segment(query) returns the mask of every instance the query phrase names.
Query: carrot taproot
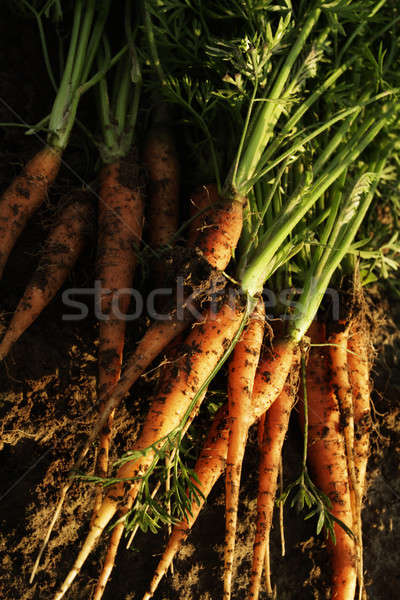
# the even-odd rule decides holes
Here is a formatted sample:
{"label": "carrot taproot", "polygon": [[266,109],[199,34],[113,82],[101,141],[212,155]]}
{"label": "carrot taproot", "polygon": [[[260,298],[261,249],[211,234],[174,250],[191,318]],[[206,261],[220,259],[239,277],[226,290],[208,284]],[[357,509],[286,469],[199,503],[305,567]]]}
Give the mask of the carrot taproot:
{"label": "carrot taproot", "polygon": [[[228,417],[228,405],[223,405],[215,417],[211,428],[195,466],[195,471],[197,478],[195,482],[203,494],[197,501],[193,501],[191,507],[191,516],[175,525],[167,546],[154,574],[153,578],[143,600],[151,598],[162,578],[166,573],[171,562],[185,540],[198,516],[213,486],[225,469],[228,452],[228,447],[230,424]],[[266,350],[261,357],[257,369],[254,381],[250,415],[250,425],[261,419],[274,401],[277,395],[276,390],[281,386],[278,375],[282,362],[282,356],[289,352],[294,352],[294,356],[298,355],[295,350],[288,350],[286,341],[282,341],[277,344],[278,348],[273,352]],[[276,377],[271,377],[271,372],[276,373]]]}
{"label": "carrot taproot", "polygon": [[[319,347],[311,347],[306,373],[308,405],[308,459],[319,487],[329,498],[331,502],[330,512],[352,530],[353,522],[345,445],[344,438],[341,429],[341,422],[339,405],[332,383],[329,356],[329,352],[325,346]],[[334,523],[336,545],[329,541],[332,569],[331,600],[352,600],[355,594],[357,577],[355,541],[338,523]],[[315,321],[310,328],[311,342],[317,344],[326,344],[326,325]]]}
{"label": "carrot taproot", "polygon": [[201,186],[191,197],[192,214],[201,213],[192,221],[188,241],[189,247],[198,247],[206,259],[215,269],[224,270],[230,261],[241,234],[243,222],[243,206],[245,198],[241,203],[238,199],[230,200],[221,199],[216,184],[209,184]]}
{"label": "carrot taproot", "polygon": [[206,382],[210,372],[214,369],[239,328],[244,311],[243,307],[237,302],[223,302],[219,307],[211,306],[207,313],[204,322],[196,325],[187,337],[185,342],[188,352],[179,365],[174,380],[169,382],[167,387],[161,390],[153,401],[134,449],[145,452],[141,459],[130,461],[121,466],[117,473],[118,483],[110,486],[84,543],[72,568],[55,596],[55,600],[60,600],[69,588],[89,554],[96,544],[104,529],[120,508],[128,501],[131,505],[141,485],[140,479],[146,472],[153,460],[155,453],[154,446],[162,444],[161,440],[179,425],[197,393]]}
{"label": "carrot taproot", "polygon": [[348,344],[350,324],[347,320],[329,324],[330,333],[328,337],[331,374],[331,382],[336,395],[340,411],[341,424],[345,445],[350,487],[350,495],[353,519],[353,531],[356,537],[357,565],[359,587],[363,588],[362,559],[362,544],[361,503],[360,492],[356,476],[354,450],[354,410],[349,368],[349,359]]}
{"label": "carrot taproot", "polygon": [[239,342],[236,345],[229,367],[228,382],[228,399],[230,431],[225,483],[226,490],[225,515],[226,515],[224,565],[224,598],[230,599],[233,568],[233,562],[237,524],[237,517],[242,464],[251,420],[251,409],[253,386],[264,334],[265,310],[263,300],[259,299]]}
{"label": "carrot taproot", "polygon": [[143,163],[148,172],[149,202],[149,242],[155,248],[171,244],[178,227],[179,211],[180,169],[174,137],[170,125],[165,105],[159,105],[154,111],[152,124],[147,134],[143,151]]}
{"label": "carrot taproot", "polygon": [[369,437],[371,426],[370,385],[369,346],[369,336],[363,321],[354,319],[350,327],[350,333],[348,343],[348,361],[350,378],[354,408],[354,425],[355,429],[354,450],[357,485],[361,501],[365,491],[366,472],[369,453]]}
{"label": "carrot taproot", "polygon": [[1,278],[10,253],[27,222],[45,199],[49,188],[56,178],[61,162],[62,151],[58,148],[47,145],[36,153],[26,165],[21,173],[17,175],[9,186],[3,193],[0,199],[0,278]]}
{"label": "carrot taproot", "polygon": [[90,217],[91,205],[86,192],[82,190],[75,190],[69,198],[69,202],[61,212],[56,225],[49,235],[44,245],[38,265],[14,313],[10,323],[0,344],[0,361],[5,358],[13,345],[34,321],[54,297],[67,278],[85,244]]}
{"label": "carrot taproot", "polygon": [[[279,395],[265,415],[262,440],[260,450],[259,482],[257,502],[257,518],[256,531],[254,543],[249,596],[250,600],[256,600],[259,596],[262,572],[270,535],[277,484],[280,460],[283,444],[288,428],[291,411],[295,401],[296,387],[295,381],[289,377]],[[266,571],[267,593],[271,595],[272,591],[269,574]]]}
{"label": "carrot taproot", "polygon": [[[115,386],[120,377],[125,336],[126,321],[124,317],[127,312],[130,300],[129,289],[132,285],[136,259],[135,249],[140,243],[143,225],[144,203],[139,173],[134,150],[124,158],[103,167],[100,177],[99,210],[98,221],[97,277],[101,286],[99,305],[101,311],[99,323],[98,380],[98,390],[100,401],[100,414],[104,409],[104,399]],[[109,449],[114,414],[111,412],[101,433],[96,464],[96,474],[101,477],[107,477]],[[94,515],[101,504],[102,495],[99,487],[95,502]]]}
{"label": "carrot taproot", "polygon": [[359,568],[359,598],[362,598],[364,584],[363,575],[363,552],[361,511],[363,498],[365,493],[366,473],[369,453],[371,422],[370,395],[369,337],[369,333],[365,325],[365,319],[354,317],[350,325],[350,332],[348,342],[348,366],[352,393],[354,420],[354,479],[354,494],[356,499],[357,517],[357,529]]}

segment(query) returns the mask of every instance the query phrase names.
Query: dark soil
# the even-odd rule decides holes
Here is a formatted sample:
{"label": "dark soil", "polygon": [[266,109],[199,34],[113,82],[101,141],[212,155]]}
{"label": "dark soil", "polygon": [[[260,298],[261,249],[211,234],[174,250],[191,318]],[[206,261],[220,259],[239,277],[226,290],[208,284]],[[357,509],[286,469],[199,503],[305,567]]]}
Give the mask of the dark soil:
{"label": "dark soil", "polygon": [[[0,369],[1,462],[0,487],[0,597],[5,600],[49,600],[72,563],[80,542],[87,532],[93,498],[93,486],[80,482],[73,486],[59,522],[52,536],[34,584],[29,585],[29,575],[44,533],[53,513],[62,476],[71,464],[71,455],[95,416],[97,333],[94,319],[90,317],[78,323],[62,320],[64,309],[59,295],[38,320],[22,337]],[[375,297],[375,306],[387,319],[376,340],[377,357],[374,370],[374,435],[368,475],[368,490],[363,513],[366,581],[369,600],[384,600],[397,597],[400,581],[397,556],[400,545],[400,478],[399,463],[400,443],[400,335],[397,325],[400,321],[400,303]],[[18,120],[7,105],[31,124],[46,114],[51,97],[33,21],[27,24],[14,18],[0,20],[0,121]],[[199,600],[220,600],[224,527],[223,484],[221,480],[216,486],[190,537],[174,564],[174,573],[164,580],[155,596],[156,600],[194,599]],[[315,535],[315,523],[305,522],[291,510],[284,509],[286,556],[282,559],[277,514],[274,523],[271,553],[272,576],[280,600],[321,600],[329,597],[329,567],[324,539]],[[0,309],[5,323],[14,309],[37,262],[38,251],[60,195],[77,183],[65,168],[46,205],[36,215],[11,255],[0,289]],[[156,535],[139,533],[133,551],[121,548],[105,599],[131,600],[141,598],[165,543],[166,533]],[[234,599],[245,598],[254,535],[258,461],[255,434],[252,430],[243,476]],[[25,137],[19,128],[0,129],[0,187],[4,188],[23,163],[40,145],[37,139]],[[123,451],[136,434],[138,408],[148,391],[144,384],[136,387],[118,414],[112,460]],[[76,600],[89,597],[106,549],[103,542],[90,558],[67,597]],[[301,440],[294,413],[284,455],[285,485],[298,476]],[[90,246],[67,286],[85,287],[91,283],[94,253]],[[84,178],[86,168],[74,140],[65,160]],[[131,323],[130,342],[138,335]],[[91,456],[84,468],[91,470],[94,461]]]}

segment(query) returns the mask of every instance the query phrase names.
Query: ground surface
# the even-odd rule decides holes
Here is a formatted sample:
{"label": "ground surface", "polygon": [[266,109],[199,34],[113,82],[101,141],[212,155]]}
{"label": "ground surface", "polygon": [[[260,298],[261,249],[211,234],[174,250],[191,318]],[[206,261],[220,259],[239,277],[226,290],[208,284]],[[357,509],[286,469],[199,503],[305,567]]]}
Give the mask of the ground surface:
{"label": "ground surface", "polygon": [[[57,298],[20,341],[6,362],[0,365],[1,472],[0,480],[0,597],[6,600],[45,600],[51,598],[56,586],[70,567],[80,539],[86,534],[94,490],[86,484],[75,485],[44,557],[34,585],[28,583],[30,570],[44,532],[53,512],[60,480],[68,465],[77,440],[81,439],[95,413],[96,391],[96,325],[92,318],[78,324],[62,321],[63,305]],[[388,319],[376,341],[377,358],[374,370],[375,431],[369,469],[369,486],[363,514],[367,592],[370,600],[382,600],[397,597],[400,583],[397,558],[400,545],[400,482],[399,459],[400,335],[395,324],[400,322],[400,306],[389,299],[375,298],[375,305]],[[26,25],[16,20],[2,20],[0,27],[0,121],[16,121],[19,114],[30,123],[38,121],[48,109],[49,89],[32,23]],[[224,523],[223,484],[221,480],[213,492],[187,543],[175,563],[175,574],[163,581],[155,600],[193,599],[198,600],[219,600],[221,596],[221,562]],[[329,572],[324,541],[314,536],[314,526],[285,511],[286,556],[281,558],[278,522],[274,526],[272,542],[272,572],[280,600],[329,598]],[[13,252],[0,288],[0,308],[5,322],[16,305],[37,260],[37,253],[60,194],[73,182],[70,174],[64,169],[48,203],[39,212]],[[105,599],[139,600],[149,580],[165,541],[165,532],[157,536],[138,534],[134,551],[121,550]],[[249,558],[253,542],[257,476],[257,451],[253,431],[246,458],[241,499],[235,598],[243,598],[248,580]],[[0,129],[0,184],[3,189],[12,176],[39,145],[38,140],[24,137],[20,129]],[[120,410],[113,453],[120,452],[136,433],[135,416],[146,389],[139,386]],[[101,545],[89,560],[68,597],[77,600],[89,597],[105,548]],[[284,455],[285,483],[297,477],[301,441],[294,414]],[[93,271],[93,252],[89,250],[68,285],[87,286]],[[78,148],[73,145],[67,157],[69,164],[77,164],[84,175]],[[137,332],[130,330],[131,344]],[[12,115],[3,100],[17,113]]]}

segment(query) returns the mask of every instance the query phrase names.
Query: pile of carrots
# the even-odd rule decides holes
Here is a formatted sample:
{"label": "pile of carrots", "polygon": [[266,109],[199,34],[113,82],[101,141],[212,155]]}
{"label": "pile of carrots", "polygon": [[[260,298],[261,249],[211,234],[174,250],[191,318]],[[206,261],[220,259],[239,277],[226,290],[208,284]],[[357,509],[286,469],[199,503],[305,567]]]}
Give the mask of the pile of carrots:
{"label": "pile of carrots", "polygon": [[[393,31],[397,16],[391,2],[364,3],[361,24],[355,19],[361,3],[300,3],[298,8],[250,2],[230,8],[224,3],[143,0],[140,7],[112,8],[111,2],[77,1],[64,16],[72,34],[48,126],[47,144],[25,167],[0,198],[0,277],[17,238],[50,192],[77,121],[78,102],[83,93],[91,94],[100,131],[84,130],[98,155],[96,184],[72,191],[44,245],[38,266],[0,341],[0,360],[5,361],[22,335],[65,284],[88,241],[97,210],[96,281],[100,284],[98,338],[98,417],[65,476],[56,510],[36,559],[32,581],[63,506],[93,444],[98,441],[91,480],[97,485],[89,532],[53,599],[64,597],[107,527],[112,524],[109,545],[92,598],[101,599],[111,574],[125,528],[131,530],[154,504],[162,482],[167,487],[155,516],[170,526],[169,540],[143,600],[151,598],[185,540],[218,478],[225,472],[226,524],[223,576],[220,597],[229,600],[233,594],[236,535],[242,464],[250,428],[257,422],[260,455],[256,531],[247,598],[256,600],[264,587],[272,598],[273,566],[268,552],[274,506],[290,498],[317,518],[317,532],[327,531],[332,568],[331,599],[352,600],[363,595],[364,583],[361,510],[365,494],[371,425],[370,398],[371,344],[370,327],[362,283],[375,255],[366,225],[383,188],[397,167],[399,101],[394,74],[400,62],[400,46]],[[137,265],[153,257],[154,269],[147,278],[147,286],[161,285],[166,265],[182,255],[184,292],[160,320],[154,319],[130,356],[124,356],[127,316]],[[165,354],[156,389],[138,435],[113,472],[109,460],[115,411],[140,377]],[[226,401],[219,406],[193,469],[181,462],[182,441],[213,386],[217,373],[226,378]],[[292,413],[297,413],[305,444],[299,478],[278,498],[277,485],[283,448]],[[266,312],[263,291],[266,286],[279,298],[270,316]],[[341,312],[335,316],[328,287],[336,287]],[[39,23],[51,13],[52,2],[43,10],[31,7]],[[372,67],[365,48],[382,58],[379,72]],[[125,33],[122,47],[115,44],[115,26]],[[386,34],[391,50],[383,60],[381,47]],[[171,492],[171,471],[177,492]]]}

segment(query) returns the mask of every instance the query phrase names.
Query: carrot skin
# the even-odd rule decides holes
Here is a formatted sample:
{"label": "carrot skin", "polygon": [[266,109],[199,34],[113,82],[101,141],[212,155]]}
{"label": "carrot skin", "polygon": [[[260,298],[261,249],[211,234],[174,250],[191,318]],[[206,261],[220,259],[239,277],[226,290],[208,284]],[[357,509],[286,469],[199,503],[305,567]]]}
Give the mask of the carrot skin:
{"label": "carrot skin", "polygon": [[17,307],[7,330],[0,344],[0,360],[5,358],[12,346],[35,320],[54,297],[65,281],[77,260],[85,244],[88,224],[90,218],[91,208],[85,192],[74,192],[73,198],[80,194],[80,199],[70,203],[60,214],[56,225],[49,235],[45,243],[38,266]]}
{"label": "carrot skin", "polygon": [[189,247],[198,247],[208,262],[215,268],[223,271],[229,263],[239,240],[243,223],[243,203],[237,200],[224,200],[219,196],[217,188],[213,183],[201,187],[192,195],[191,202],[193,207],[192,215],[207,208],[205,212],[201,213],[191,224],[188,243]]}
{"label": "carrot skin", "polygon": [[[100,305],[102,317],[99,323],[99,351],[98,386],[100,401],[100,414],[104,409],[104,397],[111,392],[120,378],[125,337],[126,322],[123,317],[128,311],[130,297],[127,293],[121,295],[121,291],[132,287],[134,272],[137,260],[134,248],[140,244],[143,225],[144,202],[134,152],[127,157],[102,168],[100,176],[100,189],[98,225],[97,277],[101,285]],[[101,433],[96,465],[96,474],[101,477],[107,477],[108,462],[114,412],[111,411]],[[101,490],[99,487],[95,503],[94,516],[101,503]]]}
{"label": "carrot skin", "polygon": [[144,165],[147,169],[149,177],[149,202],[150,206],[149,217],[150,226],[149,233],[150,244],[154,247],[164,246],[171,243],[178,228],[179,212],[180,168],[175,145],[175,141],[170,127],[165,124],[159,123],[153,125],[147,135],[143,156]]}
{"label": "carrot skin", "polygon": [[266,413],[265,418],[263,436],[260,451],[259,484],[257,503],[257,522],[253,553],[249,599],[254,600],[258,599],[260,590],[261,579],[267,547],[269,542],[276,493],[280,459],[283,445],[287,431],[292,407],[294,403],[296,390],[292,381],[287,381],[281,393]]}
{"label": "carrot skin", "polygon": [[370,395],[370,369],[368,357],[369,343],[369,333],[365,326],[364,318],[354,318],[350,326],[350,334],[348,342],[348,364],[352,394],[355,433],[353,454],[354,460],[354,472],[352,480],[353,493],[355,500],[356,509],[358,548],[358,566],[359,598],[363,597],[364,584],[363,569],[362,516],[362,505],[366,483],[366,473],[369,453],[371,422]]}
{"label": "carrot skin", "polygon": [[45,147],[37,152],[24,168],[21,174],[15,177],[11,184],[3,193],[0,199],[0,278],[2,277],[3,271],[11,251],[27,222],[45,199],[49,188],[57,176],[61,162],[62,151],[49,146]]}
{"label": "carrot skin", "polygon": [[354,321],[351,326],[348,344],[348,363],[353,397],[355,430],[354,451],[356,466],[356,476],[360,499],[364,496],[365,490],[366,472],[369,453],[369,437],[371,425],[370,390],[370,370],[368,356],[368,351],[369,339],[368,334],[363,328],[361,322]]}
{"label": "carrot skin", "polygon": [[[243,307],[226,302],[216,311],[211,307],[204,322],[195,326],[184,342],[189,352],[182,360],[177,370],[177,374],[173,382],[169,382],[166,388],[161,390],[153,401],[139,437],[134,447],[135,450],[143,450],[153,445],[178,426],[196,394],[220,359],[227,344],[231,341],[238,329],[243,312]],[[140,481],[133,482],[121,481],[110,487],[92,524],[87,537],[69,574],[55,596],[55,600],[60,600],[69,588],[89,554],[95,546],[103,531],[117,511],[126,504],[134,501],[140,486]],[[149,451],[141,459],[128,462],[121,466],[117,473],[116,477],[123,480],[143,475],[149,467],[153,459],[154,451]]]}
{"label": "carrot skin", "polygon": [[251,418],[252,392],[264,334],[265,311],[263,301],[259,300],[239,341],[235,347],[233,356],[229,366],[228,385],[228,399],[230,430],[228,455],[226,469],[226,518],[224,582],[224,598],[230,599],[231,590],[237,519],[241,471],[244,454]]}
{"label": "carrot skin", "polygon": [[[332,385],[329,356],[329,351],[324,347],[311,347],[307,370],[307,385],[309,424],[308,447],[308,459],[314,473],[317,485],[331,500],[331,513],[353,530],[353,522],[345,445],[341,428],[339,404]],[[332,600],[350,600],[354,598],[357,578],[355,541],[335,522],[336,545],[329,541],[332,567]],[[314,323],[310,329],[312,343],[326,343],[326,333],[324,324]]]}

